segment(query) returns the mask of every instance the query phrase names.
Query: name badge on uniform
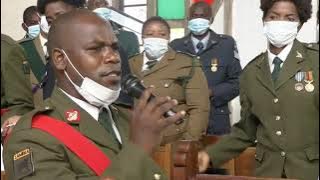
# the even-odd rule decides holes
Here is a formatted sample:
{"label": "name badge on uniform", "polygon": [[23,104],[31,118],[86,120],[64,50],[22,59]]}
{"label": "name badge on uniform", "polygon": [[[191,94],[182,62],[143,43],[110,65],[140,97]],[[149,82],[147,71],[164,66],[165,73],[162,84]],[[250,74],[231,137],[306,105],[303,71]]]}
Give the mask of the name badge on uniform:
{"label": "name badge on uniform", "polygon": [[307,83],[305,86],[306,91],[309,92],[313,92],[315,87],[314,86],[312,83],[314,82],[313,75],[313,71],[309,71],[306,73],[306,77],[304,81]]}
{"label": "name badge on uniform", "polygon": [[211,60],[211,70],[212,72],[216,72],[218,69],[218,59],[215,58]]}
{"label": "name badge on uniform", "polygon": [[305,72],[298,72],[297,74],[296,72],[295,78],[297,82],[295,85],[295,90],[298,91],[302,91],[304,88],[304,84],[303,86],[302,80],[304,80],[305,76]]}
{"label": "name badge on uniform", "polygon": [[28,176],[32,175],[34,172],[34,167],[32,153],[30,148],[27,148],[15,154],[14,155],[13,157],[14,175],[16,179],[21,179]]}

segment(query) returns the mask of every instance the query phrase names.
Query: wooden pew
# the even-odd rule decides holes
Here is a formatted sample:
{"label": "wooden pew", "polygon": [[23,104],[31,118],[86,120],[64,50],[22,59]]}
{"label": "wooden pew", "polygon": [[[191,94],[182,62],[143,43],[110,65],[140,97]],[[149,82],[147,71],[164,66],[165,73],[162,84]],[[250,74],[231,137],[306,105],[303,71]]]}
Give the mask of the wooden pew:
{"label": "wooden pew", "polygon": [[211,175],[199,174],[194,178],[191,180],[293,180],[295,179],[291,179],[275,178],[266,178],[256,177],[240,176],[218,175]]}

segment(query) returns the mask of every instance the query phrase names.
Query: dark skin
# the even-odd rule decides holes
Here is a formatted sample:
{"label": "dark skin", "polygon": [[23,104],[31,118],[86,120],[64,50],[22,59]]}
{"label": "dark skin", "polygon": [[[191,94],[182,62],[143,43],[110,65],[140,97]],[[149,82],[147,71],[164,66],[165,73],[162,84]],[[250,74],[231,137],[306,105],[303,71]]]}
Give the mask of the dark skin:
{"label": "dark skin", "polygon": [[38,13],[34,13],[31,17],[21,24],[22,28],[27,32],[28,32],[28,27],[31,26],[40,24],[40,19],[41,21],[40,17]]}
{"label": "dark skin", "polygon": [[[157,21],[156,21],[148,24],[145,28],[142,33],[142,37],[145,38],[160,38],[168,40],[170,39],[170,32],[168,28],[162,23]],[[147,56],[149,55],[147,54],[146,54]],[[148,57],[149,59],[151,58],[149,57]]]}
{"label": "dark skin", "polygon": [[53,21],[60,15],[70,11],[76,8],[72,6],[61,1],[57,1],[59,2],[53,2],[48,4],[45,8],[45,13],[48,24],[50,26]]}
{"label": "dark skin", "polygon": [[[270,8],[265,17],[263,20],[264,22],[273,21],[282,21],[299,22],[300,24],[300,26],[298,28],[298,30],[300,30],[302,26],[300,21],[299,19],[299,15],[296,7],[294,3],[289,1],[280,1],[273,4],[272,8]],[[269,43],[271,52],[276,55],[280,53],[286,46],[279,48]]]}
{"label": "dark skin", "polygon": [[[59,87],[72,96],[84,100],[64,74],[65,70],[75,84],[80,85],[82,81],[81,77],[76,73],[68,61],[61,49],[63,48],[69,57],[70,60],[81,74],[106,87],[113,89],[119,87],[120,81],[120,60],[117,48],[117,39],[113,33],[111,25],[100,18],[93,13],[84,10],[80,10],[78,15],[74,13],[71,17],[64,17],[64,21],[56,22],[63,25],[53,27],[52,39],[56,42],[51,44],[52,49],[50,53],[57,78]],[[152,88],[148,88],[143,94],[138,103],[134,108],[130,122],[130,141],[136,144],[144,149],[146,153],[151,154],[156,146],[160,143],[161,139],[160,132],[165,128],[184,116],[186,112],[178,112],[175,116],[168,118],[164,118],[163,114],[177,104],[177,100],[172,100],[168,97],[158,97],[148,103],[148,100],[152,92]]]}
{"label": "dark skin", "polygon": [[109,7],[109,3],[105,0],[88,0],[87,5],[87,6],[89,10],[93,10],[99,8],[105,7]]}
{"label": "dark skin", "polygon": [[[194,8],[193,11],[191,9],[189,16],[189,20],[195,19],[197,18],[201,18],[209,20],[211,22],[212,22],[211,17],[212,19],[212,13],[209,9],[211,8],[206,8],[203,6],[198,6]],[[209,31],[208,31],[202,35],[195,35],[193,34],[194,37],[200,40],[201,40],[208,35]]]}

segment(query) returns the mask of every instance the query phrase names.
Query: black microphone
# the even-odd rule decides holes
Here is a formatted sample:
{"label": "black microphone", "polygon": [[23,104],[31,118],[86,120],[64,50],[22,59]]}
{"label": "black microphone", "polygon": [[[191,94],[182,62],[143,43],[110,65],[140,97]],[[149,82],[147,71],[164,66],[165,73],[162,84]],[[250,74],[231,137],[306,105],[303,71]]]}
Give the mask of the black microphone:
{"label": "black microphone", "polygon": [[[140,98],[143,92],[146,88],[143,86],[141,82],[136,76],[129,74],[130,75],[126,75],[123,79],[121,85],[122,90],[130,96],[137,98]],[[171,109],[164,114],[164,117],[170,117],[175,115],[177,113]],[[181,119],[177,121],[174,123],[178,125],[181,124],[183,121],[183,119]],[[150,98],[147,100],[149,101],[155,98],[155,96],[151,94]]]}

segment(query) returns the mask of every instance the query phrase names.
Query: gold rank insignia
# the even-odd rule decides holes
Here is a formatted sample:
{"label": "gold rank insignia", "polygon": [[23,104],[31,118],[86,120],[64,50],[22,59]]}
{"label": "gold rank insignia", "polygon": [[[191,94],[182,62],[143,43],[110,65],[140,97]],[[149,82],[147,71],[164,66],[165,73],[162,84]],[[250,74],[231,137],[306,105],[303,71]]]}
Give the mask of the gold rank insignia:
{"label": "gold rank insignia", "polygon": [[219,59],[215,58],[211,60],[211,70],[212,72],[216,72],[218,69],[218,60]]}
{"label": "gold rank insignia", "polygon": [[34,169],[32,153],[30,149],[31,148],[27,148],[15,154],[14,153],[13,159],[14,171],[14,175],[16,179],[21,179],[28,176],[32,175],[34,173]]}

